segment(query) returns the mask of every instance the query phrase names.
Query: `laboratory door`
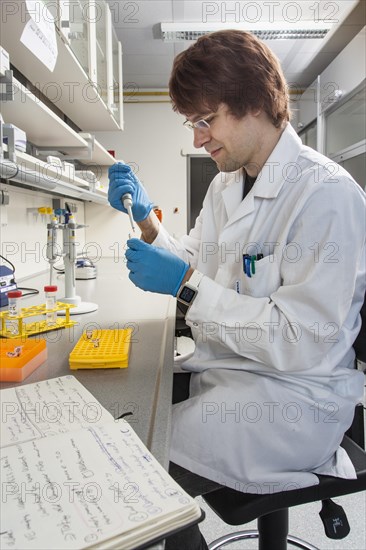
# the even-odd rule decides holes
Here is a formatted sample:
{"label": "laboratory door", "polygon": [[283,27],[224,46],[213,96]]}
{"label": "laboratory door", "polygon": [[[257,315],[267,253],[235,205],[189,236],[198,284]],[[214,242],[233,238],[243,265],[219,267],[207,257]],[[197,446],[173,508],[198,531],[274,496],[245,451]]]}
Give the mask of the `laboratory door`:
{"label": "laboratory door", "polygon": [[188,180],[187,227],[188,233],[192,227],[193,227],[202,207],[203,200],[210,184],[213,179],[219,171],[214,161],[208,156],[190,155],[186,158],[188,159]]}

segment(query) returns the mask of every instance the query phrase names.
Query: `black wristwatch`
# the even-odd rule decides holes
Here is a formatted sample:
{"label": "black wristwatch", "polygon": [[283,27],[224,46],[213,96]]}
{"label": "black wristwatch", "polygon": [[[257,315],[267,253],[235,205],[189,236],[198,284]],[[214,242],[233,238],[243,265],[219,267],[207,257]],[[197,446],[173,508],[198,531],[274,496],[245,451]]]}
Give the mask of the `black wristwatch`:
{"label": "black wristwatch", "polygon": [[194,270],[189,280],[182,285],[179,290],[177,294],[177,300],[181,303],[189,307],[191,306],[198,292],[198,288],[200,283],[203,275],[200,271]]}

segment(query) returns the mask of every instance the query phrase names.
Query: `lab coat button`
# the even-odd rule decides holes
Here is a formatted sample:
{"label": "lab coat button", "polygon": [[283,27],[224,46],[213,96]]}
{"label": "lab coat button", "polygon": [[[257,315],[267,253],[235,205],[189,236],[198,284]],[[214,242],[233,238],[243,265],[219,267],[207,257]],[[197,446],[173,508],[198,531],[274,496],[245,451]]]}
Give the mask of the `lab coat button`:
{"label": "lab coat button", "polygon": [[195,323],[194,321],[193,326],[198,327],[198,323],[196,321]]}

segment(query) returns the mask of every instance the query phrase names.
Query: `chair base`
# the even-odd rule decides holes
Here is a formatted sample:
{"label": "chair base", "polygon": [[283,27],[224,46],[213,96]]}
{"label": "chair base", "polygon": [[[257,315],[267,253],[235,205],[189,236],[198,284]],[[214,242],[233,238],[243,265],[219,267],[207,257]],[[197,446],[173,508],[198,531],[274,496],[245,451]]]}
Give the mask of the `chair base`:
{"label": "chair base", "polygon": [[[229,534],[219,538],[212,542],[208,546],[209,550],[217,550],[224,547],[228,544],[238,540],[253,539],[259,538],[259,534],[258,530],[247,530],[245,531],[240,531]],[[319,550],[318,548],[296,537],[288,535],[287,540],[288,543],[298,548],[306,550]]]}

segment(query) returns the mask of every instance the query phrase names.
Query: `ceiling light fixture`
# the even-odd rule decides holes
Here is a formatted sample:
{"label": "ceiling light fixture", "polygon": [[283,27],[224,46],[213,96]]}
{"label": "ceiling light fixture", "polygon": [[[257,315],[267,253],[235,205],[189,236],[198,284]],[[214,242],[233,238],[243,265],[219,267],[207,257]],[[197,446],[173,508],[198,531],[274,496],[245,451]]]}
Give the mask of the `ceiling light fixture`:
{"label": "ceiling light fixture", "polygon": [[331,23],[308,21],[301,21],[294,23],[276,22],[271,23],[269,22],[246,23],[242,24],[232,23],[184,23],[174,22],[161,23],[161,37],[164,42],[179,42],[196,40],[203,35],[220,30],[231,29],[245,30],[250,32],[263,40],[294,39],[323,39],[329,31],[332,25]]}

